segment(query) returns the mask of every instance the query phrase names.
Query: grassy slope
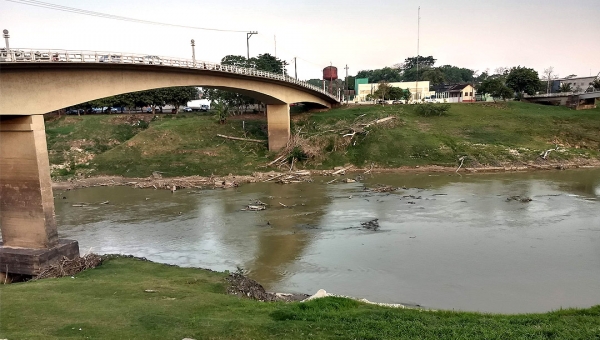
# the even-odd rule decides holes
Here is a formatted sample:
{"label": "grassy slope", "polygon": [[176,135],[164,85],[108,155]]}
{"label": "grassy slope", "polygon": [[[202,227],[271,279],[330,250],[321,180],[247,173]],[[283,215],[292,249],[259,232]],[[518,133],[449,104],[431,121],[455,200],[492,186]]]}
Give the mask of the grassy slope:
{"label": "grassy slope", "polygon": [[[181,339],[187,337],[198,339],[383,339],[478,339],[590,339],[600,337],[600,306],[581,310],[564,310],[543,314],[513,315],[499,315],[451,312],[426,312],[415,310],[402,310],[379,307],[339,298],[325,298],[302,304],[266,303],[240,299],[225,294],[225,274],[201,270],[170,266],[130,259],[119,258],[106,261],[98,268],[81,273],[75,278],[52,279],[0,287],[0,338],[17,339]],[[146,294],[146,289],[157,290]]]}
{"label": "grassy slope", "polygon": [[[566,160],[578,158],[600,159],[600,109],[575,111],[566,108],[513,102],[496,106],[491,104],[453,104],[447,117],[421,117],[415,114],[413,106],[352,106],[319,113],[296,115],[291,131],[301,130],[306,142],[321,155],[298,166],[310,168],[329,168],[350,163],[366,167],[372,163],[384,167],[427,165],[457,166],[457,157],[468,155],[466,165],[495,165],[536,161],[541,151],[554,147],[557,142],[564,151],[551,153],[551,160]],[[262,120],[246,121],[246,134],[242,130],[242,121],[230,119],[225,125],[218,125],[213,117],[191,114],[172,116],[162,116],[145,130],[138,129],[112,128],[105,122],[111,116],[87,116],[76,122],[61,120],[47,124],[50,151],[64,149],[66,141],[78,138],[97,139],[96,135],[116,134],[121,143],[128,134],[134,137],[121,144],[106,145],[96,150],[98,155],[91,164],[97,174],[115,174],[127,176],[148,176],[153,171],[163,171],[165,176],[247,174],[257,170],[275,156],[267,151],[266,145],[227,140],[216,137],[216,133],[249,138],[266,139],[266,121]],[[371,127],[368,135],[359,137],[355,144],[347,145],[349,139],[341,137],[339,129],[387,116],[396,116],[394,123]],[[82,129],[93,124],[100,126],[97,130]],[[64,160],[51,155],[51,164]],[[54,141],[62,137],[62,144]]]}

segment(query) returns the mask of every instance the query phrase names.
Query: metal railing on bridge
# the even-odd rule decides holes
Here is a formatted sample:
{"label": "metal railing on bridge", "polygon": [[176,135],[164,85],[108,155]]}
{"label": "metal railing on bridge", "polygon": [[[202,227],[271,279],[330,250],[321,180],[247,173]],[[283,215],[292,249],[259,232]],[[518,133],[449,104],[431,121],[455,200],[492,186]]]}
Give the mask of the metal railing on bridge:
{"label": "metal railing on bridge", "polygon": [[550,93],[542,94],[530,95],[524,94],[524,98],[540,98],[559,97],[565,97],[575,95],[583,95],[587,94],[600,92],[600,91],[587,91],[575,92],[571,91],[573,92],[568,92]]}
{"label": "metal railing on bridge", "polygon": [[286,75],[273,73],[255,69],[196,60],[161,56],[129,53],[94,51],[81,51],[65,50],[20,48],[18,49],[0,49],[0,63],[12,63],[31,62],[50,63],[54,62],[67,63],[109,63],[132,64],[140,64],[198,69],[230,73],[277,80],[295,84],[320,93],[340,102],[340,99],[319,87]]}

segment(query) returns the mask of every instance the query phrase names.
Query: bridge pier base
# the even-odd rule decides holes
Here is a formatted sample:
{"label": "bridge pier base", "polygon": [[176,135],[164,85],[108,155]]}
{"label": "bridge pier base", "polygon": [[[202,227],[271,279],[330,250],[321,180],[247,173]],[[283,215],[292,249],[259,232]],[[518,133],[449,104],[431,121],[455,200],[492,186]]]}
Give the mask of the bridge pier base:
{"label": "bridge pier base", "polygon": [[281,105],[267,105],[268,138],[269,150],[272,151],[278,151],[286,146],[290,138],[290,108],[288,104]]}
{"label": "bridge pier base", "polygon": [[20,116],[0,115],[0,227],[3,242],[0,247],[0,272],[30,275],[36,275],[43,268],[59,260],[64,256],[71,258],[80,256],[77,241],[59,240],[54,215],[54,200],[52,192],[44,122],[42,115]]}

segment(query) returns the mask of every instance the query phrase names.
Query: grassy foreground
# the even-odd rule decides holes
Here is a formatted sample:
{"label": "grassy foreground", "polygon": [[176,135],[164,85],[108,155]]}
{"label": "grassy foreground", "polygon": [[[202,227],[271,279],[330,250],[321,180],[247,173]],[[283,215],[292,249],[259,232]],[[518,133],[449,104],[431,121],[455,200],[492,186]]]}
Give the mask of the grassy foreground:
{"label": "grassy foreground", "polygon": [[268,303],[242,299],[225,294],[226,274],[202,270],[169,266],[127,258],[112,258],[100,266],[71,277],[0,286],[0,338],[15,339],[182,339],[186,337],[197,339],[480,339],[598,339],[600,335],[600,306],[580,310],[570,309],[541,314],[513,315],[500,315],[452,312],[435,312],[395,309],[363,304],[352,300],[331,297],[304,303]]}
{"label": "grassy foreground", "polygon": [[[466,156],[465,166],[501,166],[509,164],[520,165],[533,162],[543,163],[539,155],[545,150],[559,148],[549,154],[548,161],[557,162],[600,160],[600,109],[577,111],[566,108],[516,102],[506,103],[452,104],[448,116],[423,117],[416,114],[413,105],[379,106],[350,106],[319,113],[305,113],[292,116],[292,129],[297,147],[289,154],[303,160],[295,163],[298,168],[327,169],[346,164],[367,167],[371,165],[388,168],[433,165],[457,167],[459,157]],[[60,118],[47,122],[48,144],[55,177],[80,173],[94,175],[122,175],[128,177],[145,177],[157,170],[165,176],[247,174],[265,169],[265,165],[277,155],[268,152],[266,144],[235,141],[218,138],[217,134],[256,139],[267,139],[266,118],[262,116],[229,119],[222,126],[211,116],[192,114],[161,115],[150,121],[151,115],[131,116],[125,118],[104,115]],[[364,127],[368,122],[385,117],[396,118],[384,123]],[[342,136],[354,131],[358,132],[354,137]]]}

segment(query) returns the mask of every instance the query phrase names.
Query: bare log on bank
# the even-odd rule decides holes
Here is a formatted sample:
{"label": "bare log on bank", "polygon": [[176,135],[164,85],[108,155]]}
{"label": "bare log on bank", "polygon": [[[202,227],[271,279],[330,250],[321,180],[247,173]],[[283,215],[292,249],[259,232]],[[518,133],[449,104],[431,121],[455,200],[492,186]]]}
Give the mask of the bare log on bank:
{"label": "bare log on bank", "polygon": [[221,134],[217,134],[217,136],[223,138],[233,140],[245,141],[249,142],[262,143],[266,143],[269,141],[265,140],[252,139],[236,137],[223,135]]}

